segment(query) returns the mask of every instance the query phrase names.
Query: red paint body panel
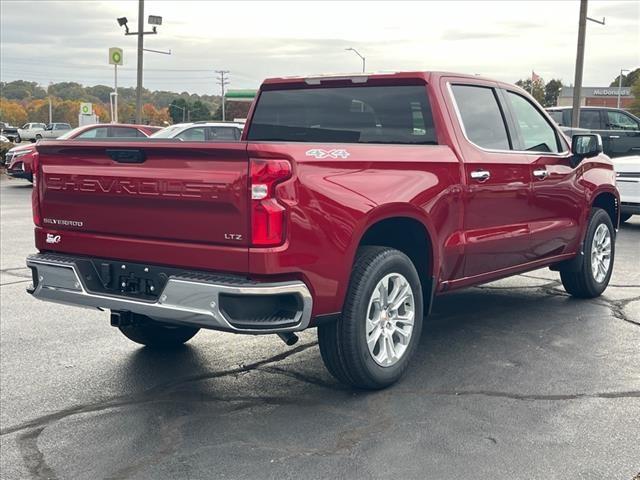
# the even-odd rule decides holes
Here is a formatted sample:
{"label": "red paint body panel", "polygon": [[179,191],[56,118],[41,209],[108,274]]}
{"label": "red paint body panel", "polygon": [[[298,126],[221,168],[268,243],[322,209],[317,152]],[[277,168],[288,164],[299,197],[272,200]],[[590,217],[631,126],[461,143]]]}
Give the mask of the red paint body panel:
{"label": "red paint body panel", "polygon": [[[487,152],[467,140],[457,118],[448,83],[461,82],[518,90],[511,86],[476,77],[419,72],[368,76],[367,85],[403,84],[424,85],[431,104],[438,145],[417,145],[250,142],[245,140],[234,144],[202,144],[148,141],[133,141],[116,144],[118,148],[144,150],[148,160],[138,165],[118,165],[105,153],[114,143],[46,141],[39,143],[41,173],[37,184],[42,217],[83,221],[83,227],[44,224],[36,229],[36,244],[39,249],[241,274],[260,280],[303,279],[313,294],[313,316],[341,312],[357,247],[369,227],[382,220],[401,216],[421,222],[429,236],[430,275],[436,279],[435,290],[439,292],[488,281],[575,257],[584,234],[590,207],[597,195],[606,191],[617,198],[612,163],[603,155],[571,167],[571,152],[551,155],[522,152]],[[278,201],[286,207],[286,240],[280,247],[256,248],[249,246],[250,230],[248,168],[250,158],[289,160],[293,176],[276,187]],[[267,79],[261,89],[306,88],[306,79]],[[313,148],[348,150],[348,159],[314,158],[306,153]],[[484,184],[470,180],[470,173],[476,169],[490,169],[492,178]],[[45,243],[46,233],[61,234],[61,242],[52,246]],[[538,181],[532,172],[545,167],[550,176]],[[350,78],[326,81],[331,86],[351,83]],[[242,240],[225,238],[224,233],[242,234]],[[254,105],[247,121],[250,126]]]}

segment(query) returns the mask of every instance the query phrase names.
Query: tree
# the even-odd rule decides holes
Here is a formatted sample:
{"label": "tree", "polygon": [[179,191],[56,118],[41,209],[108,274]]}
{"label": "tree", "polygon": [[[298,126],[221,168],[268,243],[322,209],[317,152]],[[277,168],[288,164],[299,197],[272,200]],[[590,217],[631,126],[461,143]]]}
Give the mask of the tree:
{"label": "tree", "polygon": [[46,94],[45,90],[38,86],[37,82],[31,82],[20,80],[5,83],[5,82],[0,83],[0,88],[2,96],[11,100],[27,100],[33,98],[44,98]]}
{"label": "tree", "polygon": [[177,98],[170,103],[169,108],[169,114],[171,118],[172,123],[180,123],[187,120],[187,110],[191,109],[187,101],[183,98]]}
{"label": "tree", "polygon": [[544,98],[543,107],[549,107],[556,106],[559,95],[563,85],[561,79],[552,79],[545,85],[544,90]]}
{"label": "tree", "polygon": [[[638,78],[640,78],[640,67],[639,67],[622,76],[622,87],[629,87],[633,86]],[[620,75],[617,75],[613,81],[611,82],[610,87],[618,87],[620,79]]]}
{"label": "tree", "polygon": [[11,101],[5,98],[0,98],[0,119],[5,122],[11,125],[20,126],[27,122],[28,116],[26,111],[21,104],[15,101]]}
{"label": "tree", "polygon": [[631,93],[634,97],[634,100],[629,107],[629,111],[635,115],[640,117],[640,78],[637,78],[631,87]]}
{"label": "tree", "polygon": [[211,120],[211,113],[209,107],[200,100],[196,100],[193,104],[191,110],[191,121],[198,121]]}
{"label": "tree", "polygon": [[[246,102],[230,101],[225,102],[225,114],[226,120],[232,120],[236,118],[246,118],[248,114],[251,104],[250,102]],[[217,121],[222,119],[222,109],[221,104],[217,109],[214,117]]]}
{"label": "tree", "polygon": [[527,79],[525,80],[518,80],[515,84],[523,89],[529,93],[541,104],[543,104],[545,100],[545,85],[543,79],[536,80],[533,84],[533,90],[532,87],[532,79]]}

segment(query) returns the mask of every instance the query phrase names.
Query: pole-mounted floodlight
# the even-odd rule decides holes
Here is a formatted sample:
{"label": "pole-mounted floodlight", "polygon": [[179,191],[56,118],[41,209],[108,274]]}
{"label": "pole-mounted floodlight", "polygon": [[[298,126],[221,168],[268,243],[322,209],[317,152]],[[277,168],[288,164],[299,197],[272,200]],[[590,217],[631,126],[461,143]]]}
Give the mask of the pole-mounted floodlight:
{"label": "pole-mounted floodlight", "polygon": [[127,26],[128,21],[126,17],[121,17],[117,19],[119,26],[124,26],[126,31],[126,34],[129,34],[128,24]]}
{"label": "pole-mounted floodlight", "polygon": [[[140,124],[142,119],[142,77],[143,67],[144,35],[151,34],[157,34],[157,26],[162,24],[162,16],[148,15],[148,23],[153,26],[152,31],[144,31],[144,0],[138,0],[138,32],[130,32],[127,25],[127,17],[122,17],[117,19],[120,26],[124,26],[126,31],[124,35],[135,35],[138,37],[137,54],[137,71],[136,94],[136,123]],[[157,52],[160,53],[167,53],[165,52]]]}

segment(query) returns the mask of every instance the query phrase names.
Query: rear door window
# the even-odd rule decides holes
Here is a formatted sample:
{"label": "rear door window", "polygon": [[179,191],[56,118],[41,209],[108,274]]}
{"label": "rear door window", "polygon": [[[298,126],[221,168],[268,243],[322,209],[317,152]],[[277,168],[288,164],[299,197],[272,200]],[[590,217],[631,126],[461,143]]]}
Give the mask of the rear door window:
{"label": "rear door window", "polygon": [[190,128],[182,132],[174,137],[186,141],[205,141],[206,138],[205,133],[205,127],[193,127],[195,128]]}
{"label": "rear door window", "polygon": [[408,86],[365,86],[327,87],[281,90],[269,90],[261,92],[246,139],[256,141],[321,142],[352,143],[424,144],[436,144],[436,136],[425,85]]}
{"label": "rear door window", "polygon": [[600,116],[600,110],[587,110],[581,109],[580,114],[579,127],[586,129],[592,129],[596,130],[603,129]]}
{"label": "rear door window", "polygon": [[74,138],[82,139],[101,138],[108,138],[108,127],[97,127],[83,132]]}
{"label": "rear door window", "polygon": [[510,150],[510,144],[506,126],[494,89],[489,87],[470,85],[451,85],[456,104],[461,117],[464,130],[468,139],[476,145],[482,148],[500,150]]}
{"label": "rear door window", "polygon": [[238,129],[234,127],[209,127],[209,140],[216,141],[234,141],[240,138],[237,133]]}
{"label": "rear door window", "polygon": [[110,136],[117,138],[133,138],[141,136],[138,130],[134,128],[124,127],[111,127]]}

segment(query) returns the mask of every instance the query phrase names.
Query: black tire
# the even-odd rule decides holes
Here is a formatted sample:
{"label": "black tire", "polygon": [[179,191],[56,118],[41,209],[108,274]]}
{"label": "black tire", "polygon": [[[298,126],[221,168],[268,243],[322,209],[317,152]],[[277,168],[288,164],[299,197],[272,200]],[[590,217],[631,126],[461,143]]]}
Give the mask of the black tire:
{"label": "black tire", "polygon": [[21,143],[22,140],[20,136],[18,135],[17,135],[14,140],[14,143]]}
{"label": "black tire", "polygon": [[38,133],[35,137],[35,141],[41,140],[42,138],[43,137],[39,134]]}
{"label": "black tire", "polygon": [[199,330],[199,328],[184,326],[178,326],[162,324],[143,317],[137,319],[136,323],[131,325],[119,326],[119,330],[129,339],[135,342],[154,349],[166,349],[177,348],[192,338]]}
{"label": "black tire", "polygon": [[623,223],[628,221],[632,216],[632,214],[624,214],[624,213],[620,215],[620,222]]}
{"label": "black tire", "polygon": [[[403,252],[386,247],[366,246],[359,249],[353,269],[343,311],[340,319],[329,324],[319,325],[318,330],[319,345],[322,358],[329,372],[339,381],[354,387],[366,389],[382,389],[396,382],[404,373],[419,342],[423,317],[423,303],[421,283],[415,267],[411,261]],[[380,280],[390,273],[399,273],[405,277],[412,289],[414,298],[414,327],[407,347],[401,358],[392,366],[384,367],[375,362],[366,344],[366,320],[369,301],[374,289]]]}
{"label": "black tire", "polygon": [[[613,269],[615,254],[615,231],[611,219],[605,210],[598,208],[592,208],[583,246],[584,253],[581,264],[578,269],[573,271],[565,270],[560,271],[562,283],[566,291],[571,295],[578,298],[594,298],[600,296],[606,288],[610,280]],[[593,238],[599,225],[605,225],[609,231],[611,242],[610,264],[605,277],[601,282],[596,281],[591,267]]]}

